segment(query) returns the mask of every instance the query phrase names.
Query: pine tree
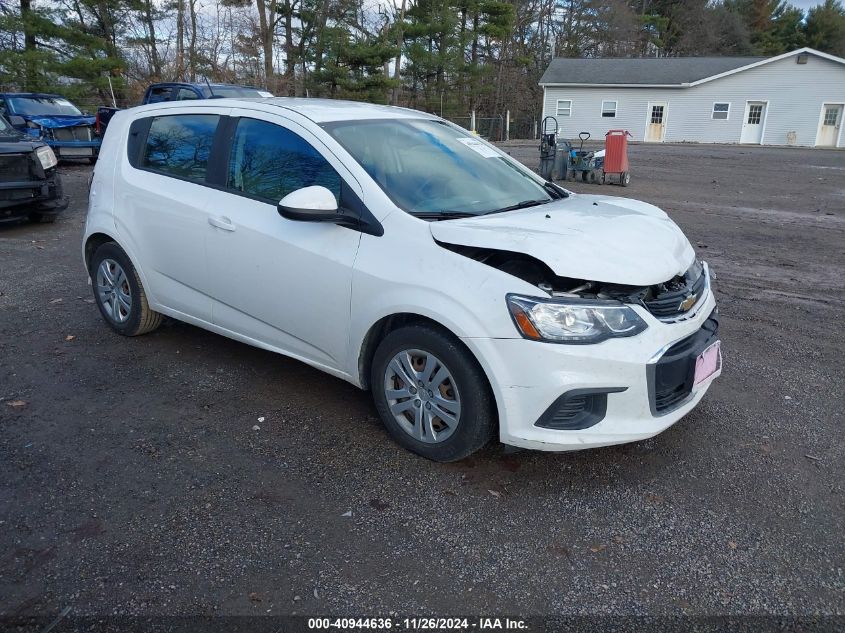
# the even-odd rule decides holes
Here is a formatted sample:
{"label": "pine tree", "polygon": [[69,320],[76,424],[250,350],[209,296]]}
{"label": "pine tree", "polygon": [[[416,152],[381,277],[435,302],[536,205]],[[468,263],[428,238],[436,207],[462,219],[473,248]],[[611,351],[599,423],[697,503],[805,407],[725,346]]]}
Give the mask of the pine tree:
{"label": "pine tree", "polygon": [[845,9],[839,0],[825,0],[824,4],[814,7],[809,11],[804,29],[804,34],[807,45],[821,51],[845,58]]}

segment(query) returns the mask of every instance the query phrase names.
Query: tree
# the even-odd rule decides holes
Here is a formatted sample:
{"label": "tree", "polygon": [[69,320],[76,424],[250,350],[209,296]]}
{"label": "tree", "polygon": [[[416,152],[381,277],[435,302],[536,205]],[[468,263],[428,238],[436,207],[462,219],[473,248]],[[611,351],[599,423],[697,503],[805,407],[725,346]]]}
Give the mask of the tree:
{"label": "tree", "polygon": [[727,0],[724,6],[742,16],[748,31],[753,52],[759,55],[776,55],[801,47],[804,41],[802,29],[803,12],[781,0]]}
{"label": "tree", "polygon": [[808,46],[840,57],[845,57],[845,9],[839,0],[825,0],[824,4],[810,9],[804,28],[804,35]]}

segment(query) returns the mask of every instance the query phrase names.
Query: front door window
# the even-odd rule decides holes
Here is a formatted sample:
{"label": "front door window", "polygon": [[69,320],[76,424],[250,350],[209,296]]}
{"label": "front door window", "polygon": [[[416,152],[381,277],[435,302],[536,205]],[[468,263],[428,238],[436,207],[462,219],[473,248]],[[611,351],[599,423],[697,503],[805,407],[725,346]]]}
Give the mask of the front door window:
{"label": "front door window", "polygon": [[321,185],[332,191],[339,202],[340,196],[341,180],[339,175],[319,152],[301,137],[289,130],[278,125],[256,119],[242,118],[238,123],[230,155],[227,183],[228,188],[244,194],[276,204],[289,193],[308,186]]}

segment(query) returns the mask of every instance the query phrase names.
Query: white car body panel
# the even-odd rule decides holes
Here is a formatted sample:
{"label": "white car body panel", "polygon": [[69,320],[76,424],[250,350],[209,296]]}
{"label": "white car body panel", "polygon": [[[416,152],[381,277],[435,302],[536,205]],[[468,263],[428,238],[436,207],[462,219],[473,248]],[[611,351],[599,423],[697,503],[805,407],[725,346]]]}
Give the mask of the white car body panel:
{"label": "white car body panel", "polygon": [[[436,321],[462,340],[486,373],[496,400],[502,442],[540,450],[573,450],[637,440],[657,434],[693,409],[713,380],[701,383],[687,401],[666,415],[655,416],[649,408],[647,366],[659,351],[699,330],[716,306],[709,287],[684,321],[665,323],[640,306],[633,308],[649,327],[638,335],[590,345],[549,344],[524,339],[514,326],[505,298],[508,293],[543,297],[543,292],[534,285],[447,248],[443,244],[479,247],[525,254],[542,261],[561,277],[638,286],[659,284],[687,271],[695,257],[692,246],[666,214],[652,205],[620,197],[576,195],[533,208],[474,218],[429,222],[404,213],[320,124],[333,121],[384,118],[437,119],[412,110],[337,101],[274,98],[265,100],[236,99],[158,104],[118,112],[109,124],[92,184],[84,243],[94,234],[110,237],[122,247],[137,268],[153,310],[249,344],[293,357],[364,388],[369,378],[362,373],[361,355],[368,333],[382,318],[411,313]],[[319,150],[382,225],[384,235],[376,236],[328,223],[297,222],[280,216],[273,204],[132,167],[125,154],[129,125],[138,118],[183,111],[258,118],[290,128]],[[624,392],[609,394],[605,419],[583,432],[538,428],[534,423],[555,398],[570,389],[624,386]]]}
{"label": "white car body panel", "polygon": [[435,239],[446,243],[489,248],[527,254],[543,261],[559,276],[627,285],[646,286],[663,282],[686,271],[695,259],[694,251],[685,236],[663,211],[651,205],[630,199],[588,195],[574,195],[570,198],[526,209],[473,218],[450,220],[431,224],[431,232]]}
{"label": "white car body panel", "polygon": [[[280,217],[273,205],[232,193],[216,191],[207,204],[208,217],[222,221],[230,227],[206,226],[210,294],[213,301],[213,323],[326,366],[345,372],[349,363],[347,351],[352,270],[362,234],[335,225],[299,222]],[[231,114],[284,125],[316,147],[322,143],[300,124],[275,114],[235,108]],[[329,154],[328,161],[361,196],[361,188],[341,162]]]}

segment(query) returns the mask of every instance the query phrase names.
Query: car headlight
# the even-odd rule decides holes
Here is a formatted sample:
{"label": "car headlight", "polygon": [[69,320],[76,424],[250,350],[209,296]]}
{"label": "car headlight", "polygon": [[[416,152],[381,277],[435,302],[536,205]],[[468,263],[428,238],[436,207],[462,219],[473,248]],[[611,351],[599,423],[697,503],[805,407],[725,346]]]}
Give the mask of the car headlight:
{"label": "car headlight", "polygon": [[44,170],[46,170],[56,166],[58,162],[54,152],[49,146],[43,146],[36,149],[36,154]]}
{"label": "car headlight", "polygon": [[506,295],[507,304],[517,329],[527,339],[558,343],[581,344],[599,343],[610,338],[634,336],[647,328],[647,324],[641,319],[633,309],[616,301],[591,300],[575,298],[557,298],[548,299],[515,295]]}

